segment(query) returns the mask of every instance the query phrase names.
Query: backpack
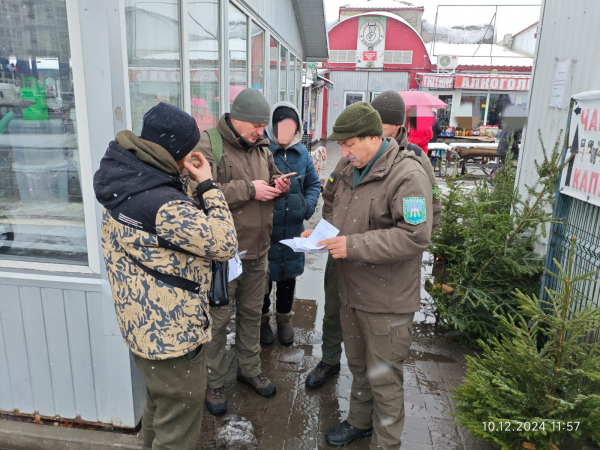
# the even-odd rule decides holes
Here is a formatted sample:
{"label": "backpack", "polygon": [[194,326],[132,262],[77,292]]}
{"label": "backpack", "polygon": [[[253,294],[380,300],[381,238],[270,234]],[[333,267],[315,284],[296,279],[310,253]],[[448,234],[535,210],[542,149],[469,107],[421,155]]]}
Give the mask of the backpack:
{"label": "backpack", "polygon": [[[224,149],[222,137],[217,128],[211,128],[205,131],[208,134],[211,145],[211,149],[213,156],[216,161],[218,167],[222,161],[223,155],[223,149]],[[266,147],[262,147],[265,157],[268,163],[268,155],[269,149]]]}

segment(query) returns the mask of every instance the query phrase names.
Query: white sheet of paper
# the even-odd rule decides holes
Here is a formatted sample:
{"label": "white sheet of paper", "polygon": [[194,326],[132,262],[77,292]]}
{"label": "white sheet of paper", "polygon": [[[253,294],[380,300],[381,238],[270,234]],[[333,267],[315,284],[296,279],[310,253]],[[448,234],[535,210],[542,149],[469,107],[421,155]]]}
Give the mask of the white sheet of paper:
{"label": "white sheet of paper", "polygon": [[229,273],[228,282],[230,282],[234,280],[239,277],[242,273],[243,272],[242,263],[239,253],[238,254],[237,252],[235,257],[229,260]]}
{"label": "white sheet of paper", "polygon": [[317,248],[316,244],[321,241],[335,237],[341,232],[335,227],[325,220],[321,219],[317,226],[311,235],[307,240]]}
{"label": "white sheet of paper", "polygon": [[337,236],[339,234],[339,230],[326,221],[322,219],[317,226],[309,238],[304,238],[296,237],[292,239],[282,240],[280,242],[285,245],[289,246],[295,252],[324,253],[328,251],[316,246],[317,242]]}

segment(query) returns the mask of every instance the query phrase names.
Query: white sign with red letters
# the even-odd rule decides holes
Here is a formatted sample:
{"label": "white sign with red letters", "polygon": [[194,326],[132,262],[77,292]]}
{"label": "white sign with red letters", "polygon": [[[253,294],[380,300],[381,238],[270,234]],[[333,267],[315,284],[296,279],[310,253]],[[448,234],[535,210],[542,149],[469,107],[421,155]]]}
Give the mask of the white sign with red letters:
{"label": "white sign with red letters", "polygon": [[572,158],[563,170],[560,186],[560,193],[600,206],[600,158],[598,151],[600,140],[600,93],[595,97],[583,98],[575,100],[569,130],[569,145],[565,159]]}

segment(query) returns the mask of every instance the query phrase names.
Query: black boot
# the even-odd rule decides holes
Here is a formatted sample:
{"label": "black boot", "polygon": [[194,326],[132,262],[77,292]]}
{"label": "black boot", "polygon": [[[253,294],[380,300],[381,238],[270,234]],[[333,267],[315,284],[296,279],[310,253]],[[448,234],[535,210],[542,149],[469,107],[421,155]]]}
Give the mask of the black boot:
{"label": "black boot", "polygon": [[266,345],[270,345],[274,343],[275,339],[273,332],[271,328],[269,318],[270,320],[270,314],[264,314],[261,316],[260,337],[260,342]]}
{"label": "black boot", "polygon": [[308,375],[305,382],[307,387],[313,389],[317,389],[323,386],[329,378],[339,373],[340,371],[340,363],[334,365],[330,365],[320,361],[317,365]]}
{"label": "black boot", "polygon": [[327,441],[330,446],[339,447],[345,446],[357,439],[369,437],[372,435],[373,429],[359,429],[352,426],[346,421],[344,421],[337,425],[328,432],[326,436]]}

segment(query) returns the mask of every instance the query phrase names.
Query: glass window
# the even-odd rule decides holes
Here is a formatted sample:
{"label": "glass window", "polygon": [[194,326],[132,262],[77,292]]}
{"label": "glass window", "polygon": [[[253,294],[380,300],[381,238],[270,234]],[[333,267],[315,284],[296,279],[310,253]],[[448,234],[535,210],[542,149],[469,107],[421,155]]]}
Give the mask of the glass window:
{"label": "glass window", "polygon": [[238,9],[230,3],[229,8],[229,86],[230,106],[239,93],[247,87],[247,17]]}
{"label": "glass window", "polygon": [[437,109],[437,115],[440,125],[444,128],[450,127],[450,120],[452,112],[453,95],[439,95],[440,100],[447,104],[447,108],[443,109]]}
{"label": "glass window", "polygon": [[487,98],[487,94],[463,93],[461,96],[461,102],[460,109],[454,114],[461,127],[465,128],[465,123],[470,125],[466,128],[471,128],[472,122],[466,120],[459,120],[462,118],[469,118],[467,117],[477,118],[476,126],[484,125]]}
{"label": "glass window", "polygon": [[[88,265],[88,261],[82,198],[73,81],[69,49],[69,35],[67,25],[43,14],[33,18],[26,26],[56,31],[56,38],[40,40],[34,53],[28,39],[17,46],[12,37],[25,34],[25,28],[12,21],[4,21],[2,26],[5,30],[0,52],[0,259]],[[66,14],[64,0],[46,0],[46,5]],[[31,8],[23,8],[24,2],[11,3],[19,14],[26,14]]]}
{"label": "glass window", "polygon": [[354,103],[359,102],[365,101],[365,93],[363,92],[351,92],[347,91],[346,93],[345,91],[345,107],[349,106]]}
{"label": "glass window", "polygon": [[207,129],[216,127],[219,114],[220,77],[219,66],[219,7],[217,2],[209,2],[198,0],[188,0],[188,6],[189,54],[190,67],[191,111],[192,115],[196,121],[201,132]]}
{"label": "glass window", "polygon": [[264,94],[264,44],[265,34],[264,30],[254,23],[252,23],[251,34],[251,62],[252,66],[251,73],[251,87],[258,90]]}
{"label": "glass window", "polygon": [[280,90],[279,101],[287,101],[287,79],[288,81],[287,73],[288,55],[288,51],[282,44],[281,48],[280,69],[280,81],[279,88]]}
{"label": "glass window", "polygon": [[302,109],[303,88],[302,85],[302,69],[303,63],[299,59],[297,64],[296,71],[296,76],[297,84],[296,84],[298,92],[297,97],[297,105],[299,109]]}
{"label": "glass window", "polygon": [[516,94],[490,94],[490,97],[488,110],[487,125],[490,126],[497,126],[502,129],[502,121],[501,119],[503,110],[507,105],[516,103]]}
{"label": "glass window", "polygon": [[289,101],[294,104],[296,103],[295,87],[296,85],[296,58],[294,55],[290,55],[289,79]]}
{"label": "glass window", "polygon": [[177,0],[165,0],[158,2],[131,0],[125,0],[128,62],[132,126],[135,133],[139,135],[141,132],[143,117],[146,112],[161,101],[181,107],[180,25],[179,20],[179,9]]}
{"label": "glass window", "polygon": [[279,50],[279,44],[276,40],[271,37],[270,44],[270,100],[272,105],[278,102],[278,72]]}

